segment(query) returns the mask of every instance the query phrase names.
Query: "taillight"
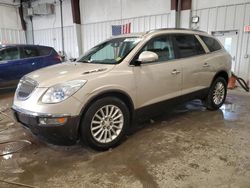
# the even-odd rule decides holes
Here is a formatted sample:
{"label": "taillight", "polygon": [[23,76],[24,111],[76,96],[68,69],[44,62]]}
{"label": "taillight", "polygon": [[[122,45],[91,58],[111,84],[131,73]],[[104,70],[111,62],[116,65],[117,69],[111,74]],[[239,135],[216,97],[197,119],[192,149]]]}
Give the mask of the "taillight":
{"label": "taillight", "polygon": [[58,61],[62,62],[62,60],[61,56],[57,54],[57,55],[54,56],[55,60],[59,60]]}

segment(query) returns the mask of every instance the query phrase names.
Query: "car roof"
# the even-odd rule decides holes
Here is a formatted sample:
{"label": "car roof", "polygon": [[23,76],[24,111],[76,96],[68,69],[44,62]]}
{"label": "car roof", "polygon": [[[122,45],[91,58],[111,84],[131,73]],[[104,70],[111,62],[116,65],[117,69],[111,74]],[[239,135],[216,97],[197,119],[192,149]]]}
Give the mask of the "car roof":
{"label": "car roof", "polygon": [[158,29],[153,29],[146,32],[133,33],[125,34],[114,36],[112,38],[129,37],[144,37],[142,36],[152,35],[160,33],[183,33],[187,34],[187,33],[191,34],[208,35],[210,35],[207,32],[199,30],[192,29],[178,28],[162,28]]}
{"label": "car roof", "polygon": [[204,31],[194,29],[180,28],[161,28],[159,29],[155,29],[147,31],[146,33],[150,33],[163,31],[174,32],[179,32],[188,33],[186,32],[195,33],[201,33],[205,34],[203,33],[208,34]]}
{"label": "car roof", "polygon": [[47,47],[52,48],[52,47],[41,45],[26,44],[0,44],[0,48],[11,47]]}
{"label": "car roof", "polygon": [[124,34],[113,36],[110,38],[114,38],[129,37],[141,37],[145,35],[147,33],[145,32],[138,32],[136,33],[132,33]]}

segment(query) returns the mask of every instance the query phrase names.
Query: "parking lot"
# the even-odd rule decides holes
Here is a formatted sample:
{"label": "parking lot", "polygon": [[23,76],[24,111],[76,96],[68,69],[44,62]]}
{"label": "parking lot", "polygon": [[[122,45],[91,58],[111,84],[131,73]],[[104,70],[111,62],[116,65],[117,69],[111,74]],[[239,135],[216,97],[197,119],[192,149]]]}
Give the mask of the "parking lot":
{"label": "parking lot", "polygon": [[[225,105],[219,111],[207,111],[198,100],[184,104],[157,118],[137,124],[120,146],[105,152],[98,152],[78,144],[71,146],[56,146],[48,144],[38,139],[18,124],[13,124],[11,119],[1,114],[0,129],[0,143],[0,172],[1,176],[0,187],[16,187],[15,182],[24,186],[40,187],[137,187],[249,187],[250,181],[250,127],[249,123],[250,95],[240,90],[229,92]],[[12,117],[10,108],[13,100],[13,92],[0,94],[0,105],[5,114]],[[16,150],[20,150],[15,153],[7,154]]]}

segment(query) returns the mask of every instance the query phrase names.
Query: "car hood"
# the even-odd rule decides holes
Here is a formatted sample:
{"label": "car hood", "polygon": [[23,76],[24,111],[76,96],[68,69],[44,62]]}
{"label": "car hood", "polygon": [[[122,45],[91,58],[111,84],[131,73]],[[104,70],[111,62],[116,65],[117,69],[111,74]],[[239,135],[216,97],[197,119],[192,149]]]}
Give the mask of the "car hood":
{"label": "car hood", "polygon": [[62,83],[73,80],[87,80],[107,72],[111,70],[115,65],[105,64],[99,64],[81,63],[77,63],[68,62],[60,64],[59,64],[40,69],[29,74],[26,76],[38,82],[39,87],[50,87],[57,84]]}

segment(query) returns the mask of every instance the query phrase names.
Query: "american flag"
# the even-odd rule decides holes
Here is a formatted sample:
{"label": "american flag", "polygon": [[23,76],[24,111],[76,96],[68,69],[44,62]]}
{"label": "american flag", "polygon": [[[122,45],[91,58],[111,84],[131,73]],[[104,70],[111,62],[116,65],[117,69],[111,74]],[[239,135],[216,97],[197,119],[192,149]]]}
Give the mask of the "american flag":
{"label": "american flag", "polygon": [[126,23],[128,24],[120,25],[112,25],[112,34],[113,36],[122,34],[126,34],[131,32],[131,23]]}

